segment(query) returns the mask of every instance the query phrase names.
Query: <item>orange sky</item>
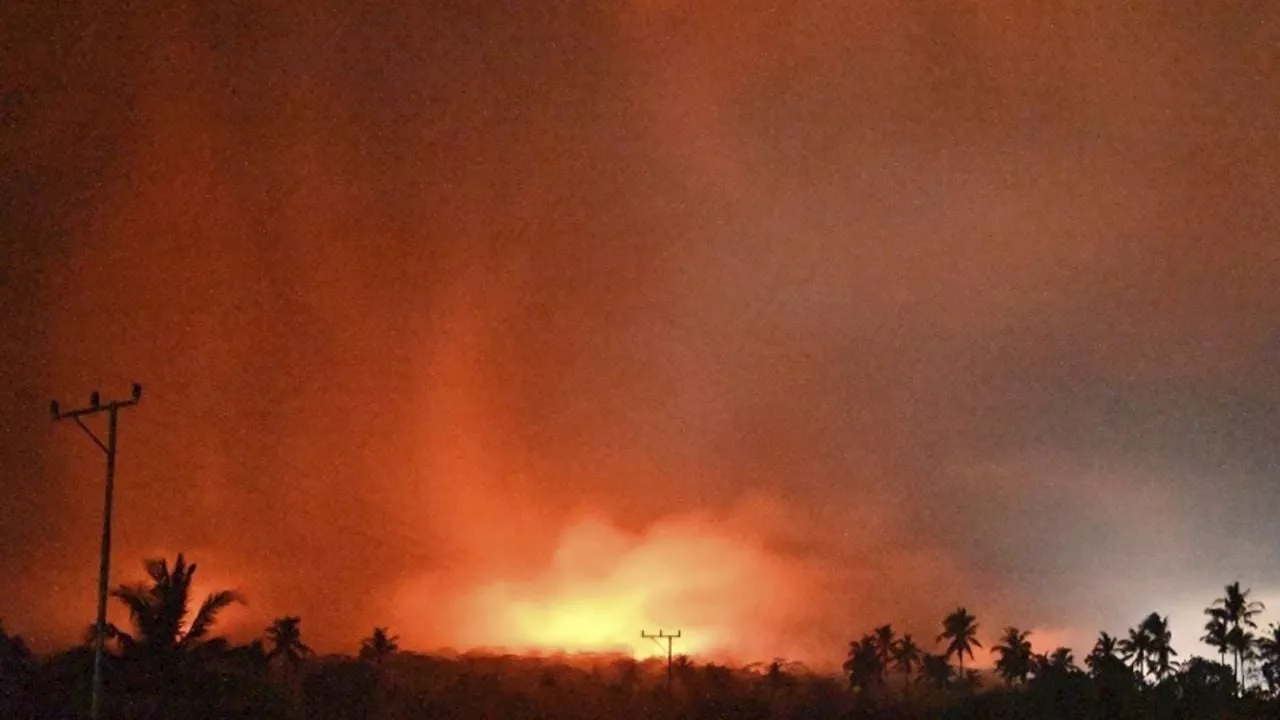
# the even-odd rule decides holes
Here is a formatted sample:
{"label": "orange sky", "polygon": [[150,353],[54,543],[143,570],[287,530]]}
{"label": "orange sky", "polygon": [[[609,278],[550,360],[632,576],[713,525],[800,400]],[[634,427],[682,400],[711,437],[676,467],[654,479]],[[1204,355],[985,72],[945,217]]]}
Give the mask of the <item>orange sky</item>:
{"label": "orange sky", "polygon": [[93,616],[101,459],[73,427],[48,425],[46,404],[146,384],[146,399],[122,419],[114,581],[136,580],[143,556],[185,549],[206,583],[241,586],[251,603],[226,615],[228,629],[251,634],[278,614],[298,614],[317,648],[351,650],[371,626],[389,624],[413,646],[617,644],[649,629],[683,627],[686,648],[751,660],[781,655],[820,663],[840,657],[850,639],[885,621],[932,640],[942,614],[964,603],[992,637],[1007,623],[1078,638],[1132,624],[1160,603],[1209,602],[1226,581],[1280,588],[1270,550],[1276,543],[1280,285],[1280,83],[1275,82],[1280,23],[1270,3],[1172,3],[1157,13],[1134,8],[885,2],[860,3],[561,3],[553,7],[277,5],[270,9],[9,5],[0,24],[0,210],[3,226],[0,458],[0,573],[17,580],[0,599],[0,618],[45,648],[78,636]]}

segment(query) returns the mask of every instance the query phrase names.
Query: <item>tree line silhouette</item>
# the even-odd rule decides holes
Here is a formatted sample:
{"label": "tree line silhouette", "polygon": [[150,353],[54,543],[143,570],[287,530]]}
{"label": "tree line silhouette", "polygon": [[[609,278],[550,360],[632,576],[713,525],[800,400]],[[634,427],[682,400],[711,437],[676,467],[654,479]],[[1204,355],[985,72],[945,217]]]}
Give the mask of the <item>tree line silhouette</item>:
{"label": "tree line silhouette", "polygon": [[[1167,616],[1152,611],[1120,639],[1102,631],[1080,667],[1071,648],[1062,646],[1044,654],[1033,651],[1030,631],[1005,626],[990,653],[996,659],[990,672],[997,685],[982,694],[983,673],[964,667],[965,656],[974,659],[974,648],[980,648],[977,619],[962,607],[944,617],[936,641],[943,647],[935,654],[921,649],[910,633],[897,636],[891,625],[880,626],[851,643],[844,669],[856,698],[854,714],[863,716],[912,717],[939,715],[953,717],[1242,718],[1280,717],[1280,626],[1274,623],[1259,635],[1256,618],[1266,607],[1250,599],[1251,591],[1234,582],[1204,612],[1208,619],[1202,641],[1219,652],[1218,662],[1197,656],[1178,663]],[[1263,682],[1249,684],[1255,670]],[[890,681],[896,672],[901,679],[896,685]]]}
{"label": "tree line silhouette", "polygon": [[[802,664],[780,659],[737,668],[676,657],[668,690],[662,661],[599,655],[539,657],[485,654],[429,655],[402,651],[388,627],[375,627],[353,656],[318,656],[305,642],[299,616],[278,617],[255,640],[239,646],[211,634],[221,611],[245,600],[233,591],[212,592],[192,611],[192,579],[197,569],[180,553],[171,565],[163,558],[144,562],[149,582],[115,587],[111,595],[129,610],[129,628],[105,627],[110,652],[104,667],[105,718],[380,720],[384,718],[623,719],[918,718],[1280,718],[1280,625],[1257,634],[1257,617],[1266,609],[1235,582],[1207,609],[1204,641],[1219,652],[1218,660],[1193,657],[1179,663],[1167,617],[1152,612],[1121,638],[1102,632],[1080,667],[1070,647],[1035,653],[1030,631],[1005,626],[989,651],[995,662],[988,671],[972,667],[982,649],[977,618],[962,607],[944,617],[934,653],[886,623],[851,643],[842,678],[812,672]],[[91,626],[82,645],[40,659],[0,624],[0,713],[15,720],[80,717],[88,706],[95,627]]]}

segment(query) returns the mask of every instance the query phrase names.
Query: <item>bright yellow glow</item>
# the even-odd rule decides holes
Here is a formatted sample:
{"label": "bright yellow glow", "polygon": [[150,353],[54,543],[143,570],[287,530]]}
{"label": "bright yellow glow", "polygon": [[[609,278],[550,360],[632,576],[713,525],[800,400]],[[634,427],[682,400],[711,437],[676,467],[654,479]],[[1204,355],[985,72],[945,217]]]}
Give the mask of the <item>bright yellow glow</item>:
{"label": "bright yellow glow", "polygon": [[[587,586],[564,588],[559,595],[543,598],[514,597],[515,591],[505,583],[486,587],[479,604],[494,621],[496,634],[505,640],[504,645],[511,649],[551,652],[616,652],[640,659],[665,654],[654,642],[640,637],[641,630],[656,633],[661,627],[646,614],[645,607],[650,598],[643,586],[629,590]],[[707,632],[692,635],[687,629],[674,648],[677,653],[696,654],[706,646]]]}
{"label": "bright yellow glow", "polygon": [[[634,640],[638,634],[642,615],[643,597],[637,595],[588,596],[579,594],[543,602],[515,602],[508,608],[516,636],[538,647],[571,650],[616,650],[636,653]],[[637,628],[628,633],[628,628]]]}
{"label": "bright yellow glow", "polygon": [[[641,637],[641,632],[681,631],[672,650],[705,661],[744,663],[781,654],[798,657],[781,632],[763,633],[760,628],[796,627],[790,616],[804,608],[808,576],[724,526],[701,518],[685,518],[656,523],[639,532],[626,531],[605,520],[586,518],[567,525],[547,566],[528,569],[519,576],[472,581],[449,609],[448,644],[459,649],[483,649],[521,653],[618,653],[640,659],[667,655],[666,643]],[[416,613],[436,595],[426,584],[402,592],[397,604]],[[416,632],[411,618],[398,625],[402,634]]]}

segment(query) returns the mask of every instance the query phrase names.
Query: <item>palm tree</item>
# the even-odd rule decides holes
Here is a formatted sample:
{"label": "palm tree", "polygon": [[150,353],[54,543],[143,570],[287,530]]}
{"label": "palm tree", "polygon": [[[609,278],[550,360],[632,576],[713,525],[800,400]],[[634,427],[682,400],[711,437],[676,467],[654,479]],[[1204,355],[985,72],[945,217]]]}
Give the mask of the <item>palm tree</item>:
{"label": "palm tree", "polygon": [[896,669],[903,673],[905,682],[904,687],[909,684],[913,668],[921,663],[921,651],[910,633],[905,633],[893,647],[892,658]]}
{"label": "palm tree", "polygon": [[1270,690],[1274,693],[1280,688],[1280,625],[1273,623],[1267,628],[1266,633],[1254,641],[1258,657],[1261,662],[1261,670]]}
{"label": "palm tree", "polygon": [[883,681],[883,674],[889,667],[892,660],[892,654],[895,641],[895,634],[890,623],[879,627],[874,630],[876,652],[878,657],[880,668],[881,678]]}
{"label": "palm tree", "polygon": [[1218,650],[1220,655],[1220,662],[1225,665],[1225,655],[1229,648],[1228,643],[1228,635],[1230,631],[1224,608],[1210,607],[1203,612],[1211,618],[1205,624],[1204,629],[1206,634],[1200,638],[1201,642]]}
{"label": "palm tree", "polygon": [[[1228,627],[1228,639],[1227,646],[1234,654],[1234,669],[1238,687],[1242,685],[1242,667],[1251,644],[1244,628],[1256,629],[1257,625],[1253,618],[1266,608],[1261,602],[1248,600],[1252,589],[1241,589],[1237,581],[1225,586],[1225,596],[1215,600],[1210,608],[1220,611],[1219,615]],[[1232,637],[1232,631],[1236,631],[1236,635]]]}
{"label": "palm tree", "polygon": [[1060,646],[1048,657],[1048,667],[1054,671],[1067,675],[1072,675],[1078,673],[1079,669],[1075,664],[1075,659],[1071,649],[1064,646]]}
{"label": "palm tree", "polygon": [[1118,667],[1123,669],[1125,666],[1117,655],[1118,647],[1117,639],[1105,632],[1101,632],[1099,637],[1089,654],[1084,661],[1090,672],[1091,676],[1098,679],[1109,674]]}
{"label": "palm tree", "polygon": [[1130,668],[1135,672],[1139,679],[1145,681],[1148,668],[1148,661],[1152,646],[1152,639],[1145,629],[1144,624],[1138,627],[1129,629],[1127,638],[1119,641],[1118,646],[1122,658],[1129,663]]}
{"label": "palm tree", "polygon": [[1235,663],[1234,674],[1237,684],[1237,690],[1241,690],[1244,682],[1244,676],[1249,664],[1257,658],[1255,651],[1256,645],[1256,635],[1244,626],[1235,626],[1227,633],[1227,647],[1232,652]]}
{"label": "palm tree", "polygon": [[948,644],[944,655],[949,658],[953,654],[958,657],[960,675],[964,674],[963,658],[966,653],[973,658],[973,647],[983,647],[976,638],[978,626],[975,617],[967,613],[966,609],[961,607],[947,616],[943,621],[943,632],[938,636],[937,641],[947,640]]}
{"label": "palm tree", "polygon": [[128,607],[135,634],[111,628],[123,649],[154,657],[191,649],[204,640],[220,612],[232,604],[243,601],[240,595],[230,590],[217,591],[209,594],[188,623],[192,579],[198,566],[186,564],[183,554],[179,553],[171,569],[163,558],[144,561],[144,567],[151,580],[151,584],[120,585],[111,594]]}
{"label": "palm tree", "polygon": [[1158,681],[1163,680],[1174,668],[1170,658],[1179,654],[1171,647],[1171,631],[1168,627],[1167,618],[1163,618],[1153,611],[1142,623],[1142,628],[1145,634],[1150,638],[1149,661],[1150,668]]}
{"label": "palm tree", "polygon": [[950,684],[953,672],[946,655],[929,653],[925,653],[922,657],[921,667],[922,671],[922,676],[939,689],[945,688]]}
{"label": "palm tree", "polygon": [[299,624],[300,618],[296,616],[284,616],[276,619],[266,630],[266,636],[273,646],[267,655],[269,661],[279,658],[292,669],[296,670],[304,657],[312,654],[312,649],[302,642]]}
{"label": "palm tree", "polygon": [[1006,627],[1000,642],[992,648],[992,652],[1000,655],[995,666],[997,671],[1008,685],[1012,685],[1015,681],[1025,683],[1030,672],[1032,651],[1029,639],[1030,631],[1021,631],[1014,627]]}
{"label": "palm tree", "polygon": [[398,651],[398,636],[389,636],[387,627],[375,627],[370,637],[362,641],[361,649],[359,655],[361,660],[371,660],[376,665],[381,665],[383,659]]}
{"label": "palm tree", "polygon": [[883,680],[883,667],[880,660],[875,634],[867,634],[859,641],[851,642],[848,656],[843,666],[851,688],[855,688],[866,691],[873,682]]}
{"label": "palm tree", "polygon": [[1117,650],[1117,639],[1103,630],[1100,635],[1089,655],[1085,659],[1085,665],[1091,669],[1104,663],[1107,658],[1115,658]]}

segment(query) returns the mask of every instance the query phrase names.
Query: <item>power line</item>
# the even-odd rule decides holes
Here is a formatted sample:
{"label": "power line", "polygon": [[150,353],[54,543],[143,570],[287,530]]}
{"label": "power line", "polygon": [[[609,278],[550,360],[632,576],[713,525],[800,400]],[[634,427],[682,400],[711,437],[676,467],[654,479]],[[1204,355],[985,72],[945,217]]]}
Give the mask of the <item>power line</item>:
{"label": "power line", "polygon": [[681,637],[681,630],[677,629],[673,634],[665,633],[661,628],[657,634],[651,634],[641,631],[641,637],[653,640],[661,649],[661,639],[666,639],[667,661],[667,687],[668,695],[670,695],[672,688],[672,646],[673,640]]}
{"label": "power line", "polygon": [[[112,401],[102,405],[98,391],[91,392],[89,407],[66,411],[61,411],[57,400],[51,401],[50,410],[53,421],[71,418],[106,455],[104,505],[100,557],[97,617],[95,635],[91,711],[91,720],[98,720],[100,713],[102,689],[102,661],[106,631],[106,608],[110,555],[112,503],[117,447],[117,416],[120,409],[137,405],[141,398],[142,386],[136,383],[132,387],[131,397],[127,400]],[[81,418],[103,412],[108,413],[108,426],[107,439],[105,443],[87,426]]]}

